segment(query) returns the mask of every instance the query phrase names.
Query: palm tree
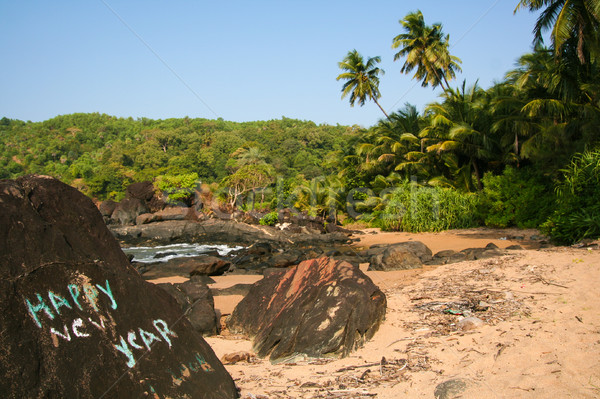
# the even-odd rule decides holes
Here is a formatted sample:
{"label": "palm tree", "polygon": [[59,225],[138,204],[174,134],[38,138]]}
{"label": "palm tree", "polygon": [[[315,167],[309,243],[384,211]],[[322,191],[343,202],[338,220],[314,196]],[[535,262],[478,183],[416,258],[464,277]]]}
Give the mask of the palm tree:
{"label": "palm tree", "polygon": [[296,187],[293,194],[295,198],[294,207],[300,210],[305,211],[311,216],[319,216],[325,219],[331,218],[337,221],[337,210],[344,210],[345,202],[345,188],[342,179],[335,175],[331,175],[326,177],[318,177],[308,181],[306,180]]}
{"label": "palm tree", "polygon": [[[597,106],[595,83],[598,79],[598,73],[594,63],[588,64],[587,69],[589,73],[585,79],[580,72],[582,67],[576,57],[566,58],[557,63],[551,52],[538,44],[533,53],[523,55],[518,62],[518,68],[507,73],[507,84],[513,87],[512,97],[497,103],[506,111],[505,105],[512,103],[518,108],[518,112],[511,111],[511,117],[498,119],[494,125],[495,130],[510,128],[509,123],[515,131],[515,138],[520,137],[520,158],[527,158],[544,167],[546,171],[556,170],[567,161],[574,152],[585,150],[585,146],[598,140],[598,122],[600,115],[600,110]],[[495,113],[497,108],[495,104],[493,108]]]}
{"label": "palm tree", "polygon": [[346,81],[342,88],[342,100],[350,93],[350,105],[353,107],[356,101],[362,107],[367,99],[373,100],[389,120],[389,116],[377,101],[381,96],[379,89],[379,75],[383,75],[384,71],[376,66],[381,60],[380,56],[368,58],[365,65],[362,55],[356,50],[351,50],[346,56],[338,65],[340,69],[345,70],[335,79],[339,81],[342,79]]}
{"label": "palm tree", "polygon": [[401,73],[409,73],[416,68],[414,78],[422,81],[422,86],[427,87],[430,83],[433,88],[440,86],[445,90],[449,89],[448,80],[455,78],[455,71],[461,71],[460,64],[461,60],[449,53],[449,35],[443,36],[442,25],[437,23],[432,26],[426,25],[421,10],[406,15],[404,19],[399,21],[406,32],[393,38],[392,49],[400,48],[399,52],[395,54],[394,61],[406,56],[406,60],[401,69]]}
{"label": "palm tree", "polygon": [[365,136],[365,140],[360,143],[356,148],[357,155],[365,156],[364,166],[377,173],[386,175],[396,169],[398,165],[406,161],[405,155],[410,152],[419,149],[420,141],[417,135],[420,130],[421,117],[415,106],[407,103],[405,107],[391,114],[389,120],[382,120]]}
{"label": "palm tree", "polygon": [[490,130],[499,136],[500,143],[503,154],[503,164],[515,164],[520,168],[521,156],[521,150],[522,144],[525,138],[531,135],[535,127],[530,121],[527,116],[523,114],[522,109],[528,101],[525,95],[525,91],[508,82],[504,82],[493,85],[488,91],[490,99],[490,109],[493,119],[493,124]]}
{"label": "palm tree", "polygon": [[581,64],[586,64],[586,55],[590,55],[593,59],[598,52],[600,24],[600,0],[520,0],[514,12],[522,8],[527,8],[531,11],[536,11],[544,8],[537,20],[533,31],[535,44],[543,42],[542,33],[551,29],[551,36],[555,52],[558,56],[570,40],[576,40],[577,56]]}
{"label": "palm tree", "polygon": [[246,150],[240,153],[237,157],[237,162],[238,166],[253,165],[265,164],[266,156],[260,148],[256,147],[251,147]]}
{"label": "palm tree", "polygon": [[444,102],[430,104],[425,112],[431,115],[431,125],[427,127],[421,132],[421,136],[430,136],[433,132],[440,139],[437,143],[427,147],[427,151],[442,155],[446,153],[454,154],[456,162],[449,163],[447,156],[444,162],[449,166],[454,165],[453,175],[458,170],[471,170],[475,176],[477,190],[483,189],[481,180],[483,173],[482,167],[487,165],[487,161],[494,160],[493,156],[499,154],[495,149],[495,144],[492,135],[490,134],[491,120],[489,113],[489,103],[487,93],[476,84],[467,89],[465,81],[460,88],[447,90],[442,96]]}

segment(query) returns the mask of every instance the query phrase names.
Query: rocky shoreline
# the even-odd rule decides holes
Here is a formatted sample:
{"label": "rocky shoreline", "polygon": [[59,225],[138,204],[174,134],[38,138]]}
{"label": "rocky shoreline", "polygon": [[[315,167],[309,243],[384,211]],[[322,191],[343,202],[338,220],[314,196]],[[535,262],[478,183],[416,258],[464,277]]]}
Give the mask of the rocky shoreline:
{"label": "rocky shoreline", "polygon": [[519,245],[501,249],[492,242],[483,247],[465,249],[460,251],[444,250],[434,253],[423,244],[416,242],[397,243],[360,248],[356,243],[363,232],[344,229],[334,220],[326,220],[286,209],[278,210],[278,224],[274,226],[260,225],[259,222],[264,213],[251,211],[228,213],[222,209],[213,209],[200,202],[189,205],[168,205],[164,198],[159,197],[149,181],[130,185],[127,189],[127,196],[119,203],[108,201],[100,203],[98,207],[108,227],[122,247],[168,245],[177,243],[240,246],[245,248],[222,256],[216,253],[173,261],[141,264],[134,262],[140,273],[147,279],[174,276],[189,277],[193,275],[218,275],[226,273],[263,274],[271,269],[280,269],[297,265],[303,261],[324,256],[358,265],[368,263],[370,270],[396,270],[420,268],[426,265],[438,265],[504,255],[507,250],[520,249]]}
{"label": "rocky shoreline", "polygon": [[[298,215],[283,215],[285,228],[245,223],[234,219],[206,218],[163,220],[150,214],[135,220],[141,223],[121,225],[102,215],[90,200],[76,190],[46,176],[27,176],[14,181],[0,180],[0,216],[5,227],[0,236],[4,264],[0,305],[4,334],[0,335],[1,362],[7,371],[0,392],[17,392],[13,397],[45,397],[55,392],[64,397],[142,396],[154,391],[164,396],[212,397],[206,387],[224,397],[238,397],[238,391],[227,369],[204,340],[203,336],[239,336],[252,342],[253,351],[237,356],[246,359],[258,357],[275,363],[324,362],[346,357],[377,340],[388,339],[377,332],[381,327],[396,330],[399,324],[385,324],[387,318],[413,305],[398,308],[394,278],[405,285],[407,274],[424,275],[438,269],[452,270],[406,298],[406,302],[421,301],[415,309],[430,309],[447,324],[433,320],[428,329],[442,327],[455,331],[472,312],[480,312],[479,326],[493,325],[504,300],[464,286],[466,279],[497,284],[507,278],[491,275],[523,254],[518,243],[530,248],[535,232],[527,232],[528,238],[518,238],[523,232],[496,232],[493,236],[481,230],[451,232],[454,237],[463,235],[461,245],[451,247],[445,232],[400,238],[404,233],[347,232],[336,225]],[[235,245],[242,248],[179,258],[161,254],[155,263],[133,262],[120,248],[135,245],[161,245],[185,242]],[[520,275],[511,279],[521,291],[537,281],[567,290],[566,282],[554,283],[546,277],[534,274],[531,282]],[[528,273],[539,273],[529,259],[518,267]],[[405,359],[395,366],[415,371],[419,366]],[[421,319],[412,322],[409,339],[420,330]],[[179,212],[170,207],[169,214],[191,214],[184,206]],[[466,276],[464,266],[474,264],[479,265]],[[454,294],[460,291],[462,297],[474,299],[457,301]],[[445,292],[434,294],[434,281]],[[399,338],[382,348],[386,354]],[[391,363],[380,359],[380,370]],[[390,299],[395,308],[387,310]],[[449,296],[442,301],[433,296]],[[535,259],[539,252],[529,251]],[[92,384],[87,377],[96,376]]]}
{"label": "rocky shoreline", "polygon": [[383,271],[412,269],[430,265],[439,265],[469,260],[481,259],[504,255],[507,251],[522,249],[516,244],[503,249],[491,243],[479,248],[469,248],[459,251],[445,250],[434,253],[425,245],[417,241],[404,242],[360,248],[355,245],[360,232],[308,233],[293,233],[270,226],[258,226],[229,220],[210,219],[202,222],[192,221],[165,221],[142,225],[124,226],[108,226],[123,247],[139,245],[164,245],[176,243],[222,244],[232,246],[240,246],[245,247],[222,256],[215,252],[201,256],[173,259],[165,262],[160,259],[153,263],[145,263],[133,262],[144,278],[150,279],[174,276],[189,277],[193,275],[219,275],[227,273],[262,274],[269,269],[279,269],[294,266],[305,260],[313,259],[324,256],[348,262],[356,266],[360,264],[369,263],[369,270]]}

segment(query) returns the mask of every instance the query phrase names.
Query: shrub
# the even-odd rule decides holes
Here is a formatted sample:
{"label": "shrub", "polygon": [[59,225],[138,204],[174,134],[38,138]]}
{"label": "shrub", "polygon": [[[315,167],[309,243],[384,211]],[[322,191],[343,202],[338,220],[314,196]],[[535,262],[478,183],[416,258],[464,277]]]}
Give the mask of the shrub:
{"label": "shrub", "polygon": [[553,241],[559,244],[571,244],[587,238],[600,238],[600,149],[596,150],[575,155],[567,169],[563,171],[564,179],[557,187],[556,191],[557,199],[557,209],[542,226],[542,231],[550,236]]}
{"label": "shrub", "polygon": [[555,197],[552,192],[550,183],[531,175],[526,171],[507,167],[501,175],[496,176],[490,173],[485,174],[483,179],[484,189],[481,194],[482,212],[487,226],[504,228],[511,226],[516,226],[520,228],[536,228],[546,220],[552,212],[555,204]]}
{"label": "shrub", "polygon": [[278,223],[278,213],[277,211],[273,211],[269,213],[268,213],[262,217],[259,221],[260,226],[261,225],[267,225],[272,226]]}
{"label": "shrub", "polygon": [[449,229],[473,227],[478,225],[480,221],[477,215],[478,198],[476,194],[461,192],[457,190],[448,188],[419,186],[413,183],[406,183],[394,190],[384,210],[376,213],[373,224],[385,230],[397,230],[414,232],[433,231],[440,231]]}
{"label": "shrub", "polygon": [[195,194],[195,189],[198,184],[198,175],[195,173],[188,173],[190,174],[168,175],[161,175],[156,178],[154,184],[156,188],[168,196],[167,202],[171,204],[177,204],[183,202],[188,206],[192,204]]}

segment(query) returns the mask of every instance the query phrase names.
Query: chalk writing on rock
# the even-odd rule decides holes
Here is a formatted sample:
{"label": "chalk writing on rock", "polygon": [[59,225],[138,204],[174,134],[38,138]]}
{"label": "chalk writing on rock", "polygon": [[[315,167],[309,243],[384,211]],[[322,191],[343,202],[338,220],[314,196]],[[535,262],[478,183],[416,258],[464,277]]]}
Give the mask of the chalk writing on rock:
{"label": "chalk writing on rock", "polygon": [[194,357],[191,361],[182,363],[179,365],[178,370],[174,371],[170,369],[166,369],[171,374],[174,384],[178,386],[182,384],[185,378],[189,378],[192,374],[200,371],[207,372],[213,372],[215,371],[210,364],[206,362],[205,358],[203,356],[196,352]]}
{"label": "chalk writing on rock", "polygon": [[127,333],[127,341],[123,336],[119,336],[119,343],[114,345],[116,349],[125,355],[127,359],[127,365],[130,369],[135,366],[136,360],[130,347],[136,349],[141,350],[145,349],[149,351],[152,349],[152,345],[156,340],[157,342],[164,341],[170,349],[172,345],[169,336],[173,337],[177,337],[176,333],[170,330],[166,322],[160,319],[153,320],[154,329],[158,332],[158,336],[152,332],[146,331],[141,328],[137,329],[142,342],[143,342],[143,346],[136,341],[138,336],[134,330]]}
{"label": "chalk writing on rock", "polygon": [[[57,294],[52,291],[48,291],[48,297],[51,304],[52,308],[48,305],[40,294],[36,293],[37,301],[32,302],[27,298],[25,298],[25,303],[30,314],[39,329],[42,327],[42,322],[39,317],[42,311],[50,320],[54,320],[55,316],[54,311],[57,315],[61,315],[61,308],[65,307],[69,309],[73,309],[73,305],[69,302],[68,298]],[[94,311],[98,312],[98,300],[99,290],[107,296],[111,301],[111,307],[114,311],[118,306],[110,287],[107,279],[104,287],[100,284],[93,285],[85,282],[80,289],[76,284],[69,284],[67,287],[73,303],[79,310],[83,310],[80,300],[82,290],[84,295],[83,299],[91,306]]]}
{"label": "chalk writing on rock", "polygon": [[[104,285],[85,283],[79,285],[75,284],[68,284],[66,290],[69,294],[63,295],[59,294],[54,291],[49,290],[45,297],[36,292],[35,299],[24,298],[24,302],[28,311],[36,326],[42,330],[44,318],[54,321],[66,309],[75,309],[84,310],[85,304],[98,314],[98,322],[89,317],[85,320],[80,317],[65,323],[61,329],[49,328],[49,333],[70,343],[73,338],[89,338],[92,326],[100,330],[105,330],[105,316],[99,313],[99,298],[100,292],[110,299],[110,308],[115,311],[118,306],[107,279]],[[140,327],[127,333],[126,338],[119,336],[119,343],[113,343],[114,348],[126,357],[126,364],[130,369],[137,364],[132,350],[139,350],[150,351],[155,342],[165,342],[170,349],[172,345],[171,339],[177,337],[176,333],[170,329],[167,323],[161,319],[156,319],[152,321],[152,328],[147,330]]]}

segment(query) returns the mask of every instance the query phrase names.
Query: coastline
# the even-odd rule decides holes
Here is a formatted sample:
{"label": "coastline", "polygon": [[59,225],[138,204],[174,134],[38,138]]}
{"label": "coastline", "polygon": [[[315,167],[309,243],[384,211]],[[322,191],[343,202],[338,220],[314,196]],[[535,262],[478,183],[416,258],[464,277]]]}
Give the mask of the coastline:
{"label": "coastline", "polygon": [[[393,399],[401,395],[418,398],[431,398],[440,390],[459,384],[461,398],[478,398],[485,396],[515,398],[562,397],[574,396],[588,398],[600,396],[600,317],[597,310],[600,306],[600,252],[598,248],[549,247],[538,238],[537,231],[512,229],[500,230],[479,228],[431,233],[387,233],[369,229],[352,237],[359,239],[352,244],[357,251],[366,247],[405,241],[422,241],[435,252],[446,249],[460,250],[492,243],[503,249],[518,244],[524,249],[508,251],[504,256],[398,271],[366,271],[368,264],[364,263],[359,266],[385,293],[388,299],[386,319],[371,341],[345,359],[309,359],[291,364],[272,365],[268,360],[251,357],[246,361],[225,365],[241,390],[242,398],[327,398],[332,397]],[[432,303],[450,303],[467,298],[490,304],[490,310],[476,315],[485,320],[482,326],[465,331],[456,328],[463,316],[445,314],[428,305]],[[238,352],[252,352],[252,343],[246,337],[231,335],[225,329],[221,335],[205,338],[219,357]],[[259,280],[261,275],[232,275],[214,276],[213,288],[226,288],[238,284],[251,284]],[[223,321],[243,297],[239,295],[215,296],[215,306]]]}

